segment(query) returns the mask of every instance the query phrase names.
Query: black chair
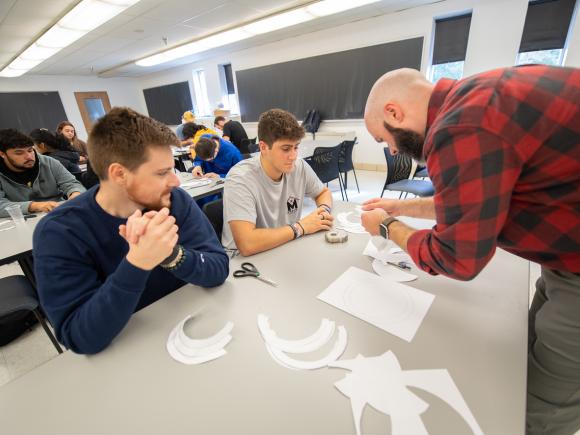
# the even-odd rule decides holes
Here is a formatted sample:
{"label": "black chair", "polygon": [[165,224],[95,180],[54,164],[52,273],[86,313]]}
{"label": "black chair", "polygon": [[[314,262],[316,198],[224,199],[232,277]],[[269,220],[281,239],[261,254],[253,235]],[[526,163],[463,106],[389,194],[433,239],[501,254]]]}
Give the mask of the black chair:
{"label": "black chair", "polygon": [[429,178],[428,170],[426,166],[422,166],[424,167],[417,167],[415,174],[414,173],[413,178],[419,178],[423,179],[425,178]]}
{"label": "black chair", "polygon": [[310,165],[321,181],[327,185],[331,181],[338,179],[342,198],[348,200],[348,198],[345,190],[343,190],[342,180],[340,176],[339,165],[339,157],[342,144],[332,147],[317,147],[315,148],[312,156],[305,159]]}
{"label": "black chair", "polygon": [[38,321],[42,326],[47,335],[58,352],[62,353],[63,351],[56,339],[49,328],[40,309],[38,299],[35,291],[31,284],[25,276],[21,275],[14,275],[0,279],[0,317],[5,316],[20,311],[27,311],[32,312]]}
{"label": "black chair", "polygon": [[250,152],[251,153],[255,153],[260,151],[259,144],[255,143],[250,143],[249,145],[248,143],[248,148]]}
{"label": "black chair", "polygon": [[407,178],[410,176],[412,168],[412,158],[399,154],[392,156],[389,151],[389,147],[384,147],[384,153],[387,164],[387,177],[381,195],[382,198],[385,190],[400,191],[399,200],[405,192],[405,194],[411,193],[417,196],[424,197],[432,196],[434,192],[433,184],[429,181],[418,180],[414,180]]}
{"label": "black chair", "polygon": [[353,148],[356,143],[357,138],[356,137],[351,141],[344,141],[342,144],[339,156],[339,170],[344,176],[343,180],[345,192],[347,188],[347,173],[352,170],[354,175],[357,188],[357,191],[360,193],[358,182],[352,159]]}
{"label": "black chair", "polygon": [[202,210],[210,222],[219,240],[221,243],[221,239],[223,227],[223,200],[224,199],[220,198],[213,201],[204,204]]}

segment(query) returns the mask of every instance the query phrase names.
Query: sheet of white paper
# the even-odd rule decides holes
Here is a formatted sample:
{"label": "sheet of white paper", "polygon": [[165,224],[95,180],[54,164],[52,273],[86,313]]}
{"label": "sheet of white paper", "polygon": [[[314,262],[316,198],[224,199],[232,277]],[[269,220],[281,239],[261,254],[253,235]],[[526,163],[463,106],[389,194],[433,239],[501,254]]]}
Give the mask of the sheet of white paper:
{"label": "sheet of white paper", "polygon": [[380,276],[389,280],[397,282],[409,282],[417,279],[417,276],[402,270],[394,266],[387,264],[382,263],[380,260],[375,259],[372,264],[373,270]]}
{"label": "sheet of white paper", "polygon": [[351,266],[317,297],[319,299],[377,327],[409,342],[413,339],[433,301],[434,295],[405,285],[390,281],[376,275]]}
{"label": "sheet of white paper", "polygon": [[360,215],[357,216],[355,212],[343,212],[337,214],[335,224],[335,228],[344,230],[351,233],[366,233],[366,231],[360,222],[361,222]]}
{"label": "sheet of white paper", "polygon": [[391,241],[377,248],[377,243],[371,238],[363,251],[363,255],[367,255],[380,261],[386,264],[388,261],[397,263],[400,261],[405,261],[411,264],[413,264],[411,257]]}
{"label": "sheet of white paper", "polygon": [[390,351],[376,357],[365,357],[358,355],[355,359],[337,361],[329,364],[329,367],[343,368],[352,371],[334,385],[342,393],[350,399],[357,435],[361,435],[361,423],[364,407],[368,404],[380,412],[389,415],[391,422],[391,435],[398,435],[416,434],[421,435],[429,433],[420,416],[428,409],[429,404],[417,396],[408,387],[414,387],[427,391],[443,400],[462,416],[475,435],[483,435],[482,431],[450,375],[447,370],[438,369],[432,370],[418,370],[406,371],[402,370],[395,354]]}
{"label": "sheet of white paper", "polygon": [[189,181],[181,183],[180,187],[184,189],[193,188],[204,186],[210,184],[211,184],[212,180],[210,179],[206,179],[200,178],[202,179],[196,179]]}

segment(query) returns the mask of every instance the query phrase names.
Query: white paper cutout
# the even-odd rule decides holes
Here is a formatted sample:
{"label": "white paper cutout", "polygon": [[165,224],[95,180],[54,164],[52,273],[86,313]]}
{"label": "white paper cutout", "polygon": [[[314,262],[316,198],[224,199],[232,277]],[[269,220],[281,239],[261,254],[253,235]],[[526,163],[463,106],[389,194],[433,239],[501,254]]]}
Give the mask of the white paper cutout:
{"label": "white paper cutout", "polygon": [[331,363],[337,360],[345,351],[347,344],[347,333],[344,326],[338,326],[338,337],[331,351],[324,357],[318,360],[312,361],[305,361],[299,360],[289,357],[286,353],[267,344],[266,345],[268,351],[274,360],[286,368],[297,370],[312,370],[326,367]]}
{"label": "white paper cutout", "polygon": [[328,342],[334,333],[335,327],[335,323],[327,319],[323,319],[319,328],[315,333],[303,339],[297,340],[286,340],[279,338],[275,332],[269,327],[268,317],[263,314],[258,314],[258,327],[263,338],[268,352],[275,362],[287,368],[295,370],[312,370],[326,367],[329,363],[337,360],[345,351],[347,344],[347,334],[346,329],[342,326],[338,327],[338,337],[329,353],[324,357],[314,361],[304,361],[295,359],[288,356],[286,352],[290,353],[301,354],[318,350]]}
{"label": "white paper cutout", "polygon": [[417,276],[402,270],[393,265],[385,264],[379,260],[375,259],[372,264],[373,270],[380,276],[387,279],[397,282],[407,282],[415,280],[418,278]]}
{"label": "white paper cutout", "polygon": [[185,334],[184,329],[184,324],[193,316],[187,316],[172,330],[168,338],[166,346],[168,352],[173,359],[184,364],[199,364],[219,358],[227,353],[224,348],[233,338],[229,334],[233,328],[233,323],[229,322],[216,334],[206,339],[198,340],[192,339]]}
{"label": "white paper cutout", "polygon": [[[361,223],[360,215],[357,216],[355,212],[343,212],[337,214],[336,219],[335,228],[344,230],[351,233],[367,233]],[[349,219],[352,215],[353,218]]]}
{"label": "white paper cutout", "polygon": [[403,261],[413,264],[412,258],[393,242],[389,240],[389,241],[381,237],[384,242],[381,244],[379,240],[376,240],[374,236],[369,241],[363,251],[363,255],[367,255],[380,261],[386,265],[388,261],[397,263]]}
{"label": "white paper cutout", "polygon": [[367,403],[379,411],[388,415],[391,419],[392,435],[420,435],[429,433],[419,416],[430,406],[407,388],[408,386],[419,388],[437,396],[448,403],[467,423],[475,435],[483,435],[482,431],[447,370],[442,369],[402,371],[395,354],[389,351],[380,356],[366,358],[359,354],[355,359],[338,361],[329,364],[329,367],[343,368],[352,372],[336,383],[335,387],[346,396],[350,398],[354,421],[357,435],[361,435],[361,422],[364,408]]}
{"label": "white paper cutout", "polygon": [[270,327],[268,319],[264,314],[258,314],[258,327],[263,338],[270,347],[277,349],[281,351],[295,354],[312,352],[320,348],[326,344],[334,334],[335,328],[335,323],[323,318],[319,328],[315,333],[308,337],[298,340],[286,340],[279,338],[275,332]]}
{"label": "white paper cutout", "polygon": [[402,339],[411,342],[422,322],[434,299],[434,295],[402,284],[387,280],[376,275],[351,266],[317,297],[319,299]]}

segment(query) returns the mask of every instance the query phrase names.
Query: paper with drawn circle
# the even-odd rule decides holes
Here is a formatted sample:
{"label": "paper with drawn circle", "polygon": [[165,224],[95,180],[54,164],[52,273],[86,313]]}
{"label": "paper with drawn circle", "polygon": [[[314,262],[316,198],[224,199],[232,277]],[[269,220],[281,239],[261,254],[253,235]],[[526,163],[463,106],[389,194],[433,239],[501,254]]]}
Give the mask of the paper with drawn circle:
{"label": "paper with drawn circle", "polygon": [[354,267],[350,267],[317,297],[321,300],[404,340],[411,342],[419,328],[434,299],[434,295],[378,276]]}

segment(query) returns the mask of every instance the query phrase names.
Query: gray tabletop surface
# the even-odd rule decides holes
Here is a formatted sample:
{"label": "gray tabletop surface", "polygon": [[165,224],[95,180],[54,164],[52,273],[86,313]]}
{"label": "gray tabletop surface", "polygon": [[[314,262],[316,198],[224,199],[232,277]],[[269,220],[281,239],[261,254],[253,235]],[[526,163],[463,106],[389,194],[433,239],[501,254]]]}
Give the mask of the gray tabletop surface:
{"label": "gray tabletop surface", "polygon": [[[32,250],[32,237],[34,229],[45,213],[37,213],[35,217],[27,219],[24,224],[15,225],[5,224],[0,226],[1,231],[0,232],[0,264],[17,256],[29,252]],[[0,222],[4,222],[10,219],[1,219]]]}
{"label": "gray tabletop surface", "polygon": [[[75,434],[355,434],[350,402],[332,385],[350,372],[340,369],[293,371],[276,364],[268,354],[255,322],[258,313],[268,314],[272,328],[283,338],[296,339],[312,334],[325,316],[348,330],[348,345],[342,360],[358,355],[375,356],[390,350],[396,354],[403,370],[447,368],[485,434],[524,434],[526,358],[528,262],[500,250],[482,273],[471,282],[461,282],[416,271],[420,279],[407,284],[434,293],[435,300],[411,344],[316,299],[317,295],[351,265],[371,271],[371,260],[361,254],[369,235],[350,234],[345,244],[327,244],[321,232],[249,258],[236,257],[231,262],[230,276],[222,286],[210,290],[188,285],[135,314],[109,348],[94,356],[80,356],[69,351],[0,388],[0,423],[3,433],[14,435]],[[195,339],[215,334],[229,319],[235,324],[225,357],[197,366],[182,365],[169,357],[164,346],[171,329],[188,314],[196,314],[186,332]],[[471,434],[465,422],[444,401],[415,387],[411,390],[431,405],[421,417],[430,434]],[[363,416],[362,434],[390,434],[389,418],[367,405]],[[253,262],[263,274],[279,283],[277,289],[253,278],[232,278],[232,273],[244,260]],[[329,350],[330,345],[321,350],[320,356]]]}

